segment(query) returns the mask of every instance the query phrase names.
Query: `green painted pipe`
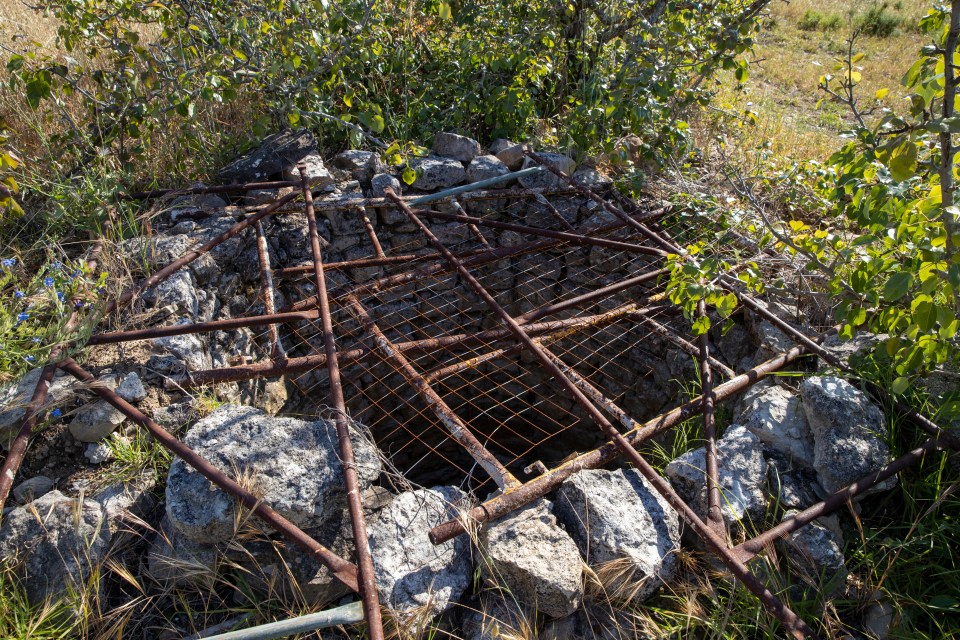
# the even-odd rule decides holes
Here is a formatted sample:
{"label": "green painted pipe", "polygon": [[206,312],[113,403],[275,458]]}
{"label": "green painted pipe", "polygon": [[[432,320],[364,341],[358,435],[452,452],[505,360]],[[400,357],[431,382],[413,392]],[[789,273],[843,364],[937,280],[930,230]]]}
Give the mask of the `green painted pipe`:
{"label": "green painted pipe", "polygon": [[462,193],[472,191],[494,185],[503,182],[533,174],[543,170],[543,167],[535,166],[515,172],[495,177],[469,184],[456,187],[433,194],[429,194],[413,200],[407,203],[409,205],[419,205],[439,200]]}
{"label": "green painted pipe", "polygon": [[249,628],[211,636],[203,636],[204,640],[269,640],[286,637],[299,633],[303,633],[343,624],[352,624],[362,622],[364,618],[361,602],[357,601],[337,608],[319,612]]}

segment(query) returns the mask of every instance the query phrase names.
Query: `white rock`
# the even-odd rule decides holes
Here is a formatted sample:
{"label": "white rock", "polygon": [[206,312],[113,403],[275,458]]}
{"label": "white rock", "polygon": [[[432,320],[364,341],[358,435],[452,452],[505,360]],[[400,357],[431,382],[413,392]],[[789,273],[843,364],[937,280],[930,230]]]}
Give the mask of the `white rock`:
{"label": "white rock", "polygon": [[742,412],[736,421],[761,439],[764,445],[805,466],[812,467],[814,443],[812,434],[798,397],[781,386],[770,386],[749,397]]}
{"label": "white rock", "polygon": [[432,150],[436,155],[457,160],[461,162],[469,163],[480,154],[481,149],[478,141],[464,136],[446,132],[437,133],[434,139]]}
{"label": "white rock", "polygon": [[44,495],[52,490],[54,486],[54,481],[50,478],[42,475],[30,478],[22,482],[13,488],[13,496],[17,502],[23,504],[34,500]]}

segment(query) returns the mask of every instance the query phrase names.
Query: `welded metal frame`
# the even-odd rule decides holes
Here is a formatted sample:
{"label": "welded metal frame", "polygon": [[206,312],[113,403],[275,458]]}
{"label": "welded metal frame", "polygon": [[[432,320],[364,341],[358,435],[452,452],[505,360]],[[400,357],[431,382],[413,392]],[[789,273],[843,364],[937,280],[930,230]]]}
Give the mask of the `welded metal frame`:
{"label": "welded metal frame", "polygon": [[[93,384],[91,390],[149,431],[160,443],[240,501],[247,508],[328,567],[335,576],[360,595],[372,638],[382,637],[379,607],[348,430],[350,426],[339,378],[342,364],[361,362],[376,353],[385,356],[502,490],[500,494],[428,532],[435,545],[464,533],[468,522],[482,523],[497,519],[551,492],[574,473],[607,464],[625,455],[692,529],[785,626],[795,638],[815,635],[809,626],[770,592],[745,564],[782,537],[848,504],[851,499],[943,447],[960,448],[960,439],[908,408],[896,406],[909,420],[932,437],[888,466],[838,491],[819,503],[734,547],[727,538],[721,511],[714,406],[806,355],[817,354],[847,374],[853,373],[819,344],[826,333],[812,339],[776,316],[729,278],[722,280],[743,305],[782,329],[798,345],[739,375],[711,356],[708,335],[701,335],[695,345],[647,313],[665,298],[659,293],[599,314],[544,322],[542,318],[590,303],[608,295],[655,282],[665,271],[658,269],[511,316],[470,271],[524,253],[550,250],[561,244],[598,247],[662,258],[685,250],[652,226],[667,210],[645,212],[621,195],[617,206],[531,152],[526,155],[570,186],[551,191],[522,189],[467,192],[461,187],[446,197],[458,213],[412,208],[444,197],[401,197],[388,190],[386,196],[314,205],[308,179],[301,168],[301,180],[139,193],[133,199],[166,195],[240,192],[266,188],[295,187],[293,192],[266,205],[230,210],[241,218],[225,232],[178,258],[107,304],[106,311],[112,313],[223,242],[253,226],[260,264],[262,315],[192,324],[95,334],[86,344],[93,345],[240,328],[268,327],[271,357],[263,362],[197,372],[173,384],[188,386],[255,379],[327,367],[354,537],[358,545],[358,566],[331,553],[106,387]],[[518,481],[470,431],[470,425],[446,405],[432,383],[453,370],[467,369],[522,351],[531,354],[611,441],[549,469],[537,462],[539,475],[525,482]],[[628,316],[698,359],[702,383],[702,395],[641,424],[547,346],[553,341]],[[504,328],[394,343],[380,330],[372,313],[360,301],[360,297],[447,273],[457,273],[501,322]],[[697,415],[702,416],[706,440],[707,516],[702,520],[636,450],[642,443]],[[312,262],[273,269],[261,221],[270,215],[284,213],[302,195],[310,229]],[[373,257],[323,264],[315,216],[315,211],[354,211],[370,241]],[[57,368],[91,384],[95,378],[57,348],[43,371],[17,437],[0,473],[0,507],[6,497]],[[467,215],[459,202],[530,198],[544,204],[563,232]],[[384,206],[399,209],[433,247],[434,252],[390,255],[383,248],[367,212]],[[620,222],[576,230],[544,196],[550,194],[581,194],[615,216]],[[322,323],[324,351],[289,358],[279,337],[280,326],[318,320]],[[338,351],[331,316],[331,302],[349,309],[376,345]],[[403,354],[478,345],[491,349],[438,370],[420,372]],[[405,264],[408,270],[350,286],[327,290],[323,271]],[[431,231],[422,218],[465,224],[483,248],[453,253]],[[276,309],[274,281],[312,273],[317,293]],[[480,228],[508,230],[537,238],[515,247],[491,248]],[[604,237],[608,232],[627,229],[639,233],[648,244]],[[715,386],[712,372],[720,371],[729,380]],[[703,316],[709,312],[702,302],[697,313]]]}

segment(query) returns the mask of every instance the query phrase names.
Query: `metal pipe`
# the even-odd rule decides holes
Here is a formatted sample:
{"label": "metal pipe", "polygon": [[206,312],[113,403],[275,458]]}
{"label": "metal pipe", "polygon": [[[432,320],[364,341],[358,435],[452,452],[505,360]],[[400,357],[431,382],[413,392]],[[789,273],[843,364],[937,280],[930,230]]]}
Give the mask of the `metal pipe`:
{"label": "metal pipe", "polygon": [[669,253],[684,254],[685,250],[666,240],[622,210],[600,196],[584,185],[579,183],[542,158],[531,150],[527,150],[524,154],[539,165],[544,167],[561,179],[566,181],[574,188],[599,204],[606,210],[624,222],[638,231],[650,240],[660,245]]}
{"label": "metal pipe", "polygon": [[216,635],[200,636],[206,640],[269,640],[288,637],[292,635],[309,632],[340,625],[356,624],[364,620],[363,608],[360,602],[354,602],[336,608],[244,629]]}
{"label": "metal pipe", "polygon": [[351,309],[373,339],[378,349],[384,356],[415,390],[424,402],[429,407],[451,435],[487,473],[503,491],[520,485],[519,481],[502,465],[490,451],[485,448],[441,397],[403,355],[401,351],[384,335],[367,311],[357,299],[352,297],[347,299]]}
{"label": "metal pipe", "polygon": [[[325,263],[324,267],[325,271],[384,266],[395,264],[414,263],[438,259],[439,254],[432,252],[425,254],[403,254],[392,256],[385,256],[381,258],[365,258],[348,261]],[[279,278],[311,273],[313,269],[312,263],[290,267],[275,269],[273,273],[275,277]],[[489,247],[482,249],[476,249],[459,253],[459,258],[467,257],[488,251]]]}
{"label": "metal pipe", "polygon": [[519,233],[563,240],[572,244],[596,246],[635,253],[664,257],[668,255],[665,251],[636,244],[603,238],[597,238],[574,233],[557,231],[524,225],[496,221],[478,217],[427,210],[413,210],[417,215],[444,220],[454,221],[493,228],[512,231]]}
{"label": "metal pipe", "polygon": [[547,198],[541,195],[541,196],[535,198],[537,202],[545,207],[554,219],[558,221],[562,227],[564,227],[567,231],[574,232],[575,230],[574,226],[563,217]]}
{"label": "metal pipe", "polygon": [[331,403],[334,409],[342,472],[347,493],[347,498],[358,565],[360,594],[371,640],[383,640],[384,636],[379,603],[379,597],[359,487],[359,481],[347,417],[325,280],[318,230],[309,181],[304,163],[297,167],[302,181],[302,189],[314,263],[314,277],[317,291],[327,365]]}
{"label": "metal pipe", "polygon": [[[649,482],[723,561],[734,575],[780,620],[795,637],[802,638],[814,633],[797,615],[770,592],[731,551],[723,538],[719,537],[711,527],[704,523],[673,489],[633,447],[628,441],[553,361],[545,348],[537,344],[523,329],[496,301],[465,267],[446,248],[412,210],[397,199],[397,203],[407,216],[456,269],[460,276],[484,301],[489,307],[540,362],[556,381],[563,386],[581,407],[611,440],[616,447],[632,462]],[[390,197],[393,192],[388,189],[385,194]]]}
{"label": "metal pipe", "polygon": [[296,526],[235,481],[214,466],[147,416],[124,400],[114,391],[103,385],[97,385],[94,376],[82,368],[70,357],[59,363],[61,368],[83,382],[91,385],[90,390],[123,413],[130,419],[143,427],[166,449],[183,460],[207,479],[237,499],[248,509],[280,533],[309,553],[330,570],[333,575],[354,592],[358,591],[357,571],[354,565],[338,556],[318,543]]}
{"label": "metal pipe", "polygon": [[[590,292],[554,303],[548,304],[520,315],[515,318],[518,323],[523,324],[528,323],[549,315],[553,314],[604,298],[608,296],[654,280],[667,273],[667,269],[658,269],[658,270],[623,280]],[[650,303],[666,297],[661,295],[647,298]]]}
{"label": "metal pipe", "polygon": [[[608,443],[592,451],[582,454],[527,482],[519,488],[489,500],[463,514],[464,518],[445,522],[433,528],[428,536],[434,544],[441,544],[465,532],[463,520],[471,520],[481,523],[497,519],[550,493],[572,475],[582,470],[599,468],[616,460],[621,454],[614,445]],[[798,346],[763,363],[714,388],[715,401],[722,401],[740,392],[794,361],[807,352],[805,348]],[[699,396],[647,421],[640,426],[624,434],[632,446],[636,447],[651,438],[702,412],[703,398]]]}
{"label": "metal pipe", "polygon": [[381,259],[385,258],[386,256],[370,219],[367,215],[366,208],[358,207],[357,210],[367,235],[374,249],[376,258]]}
{"label": "metal pipe", "polygon": [[412,205],[420,205],[441,200],[464,193],[478,190],[485,187],[516,179],[537,173],[543,170],[539,167],[530,167],[530,168],[460,186],[452,188],[432,194],[427,195],[408,201]]}
{"label": "metal pipe", "polygon": [[179,335],[233,330],[237,329],[302,321],[309,321],[319,319],[319,311],[315,310],[281,313],[277,314],[225,319],[201,323],[192,323],[144,329],[106,333],[92,336],[86,343],[87,346],[101,345]]}
{"label": "metal pipe", "polygon": [[[699,337],[700,348],[699,352],[702,386],[702,406],[705,441],[705,477],[708,503],[707,514],[707,524],[717,536],[723,539],[726,546],[726,531],[721,506],[719,483],[719,474],[717,454],[717,438],[714,411],[713,383],[709,352],[709,336],[706,330]],[[701,299],[698,303],[698,313],[700,318],[707,319],[706,302]]]}
{"label": "metal pipe", "polygon": [[[271,316],[275,315],[275,307],[274,298],[275,294],[268,246],[261,222],[257,221],[255,227],[257,242],[258,260],[260,265],[261,287],[262,298],[264,305],[265,315]],[[271,358],[275,361],[282,361],[287,357],[280,341],[279,332],[276,324],[270,323],[268,327],[269,337],[271,348]]]}

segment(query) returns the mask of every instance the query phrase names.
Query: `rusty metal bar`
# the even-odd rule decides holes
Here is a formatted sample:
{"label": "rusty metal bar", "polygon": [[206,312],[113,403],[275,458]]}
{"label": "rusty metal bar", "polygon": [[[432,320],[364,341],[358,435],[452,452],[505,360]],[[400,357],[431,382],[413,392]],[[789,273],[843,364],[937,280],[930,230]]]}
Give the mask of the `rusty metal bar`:
{"label": "rusty metal bar", "polygon": [[[620,455],[618,448],[609,443],[594,450],[581,455],[529,481],[519,488],[489,500],[465,513],[463,517],[481,523],[497,519],[550,493],[571,476],[581,470],[599,468],[616,460]],[[714,388],[714,401],[721,401],[733,396],[786,366],[808,352],[805,347],[797,346],[787,352],[774,357]],[[702,412],[703,398],[699,396],[647,421],[640,426],[624,434],[632,446],[636,447],[653,437]],[[443,523],[433,528],[429,535],[433,544],[441,544],[465,532],[462,518]]]}
{"label": "rusty metal bar", "polygon": [[[301,164],[297,166],[300,174],[314,265],[314,277],[317,290],[329,381],[331,403],[335,412],[335,422],[339,446],[342,471],[347,492],[347,500],[358,563],[360,594],[371,640],[383,640],[384,635],[373,563],[369,543],[359,486],[359,482],[342,387],[325,280],[319,236],[310,187],[305,165]],[[379,248],[375,235],[372,235],[375,245]]]}
{"label": "rusty metal bar", "polygon": [[103,385],[94,384],[96,380],[93,375],[82,368],[72,359],[68,358],[59,363],[61,368],[83,382],[92,385],[89,389],[143,427],[165,448],[185,462],[223,490],[235,497],[248,509],[280,533],[309,553],[330,570],[333,575],[354,592],[358,591],[356,567],[321,545],[246,489],[215,467],[136,408],[128,403],[112,390]]}
{"label": "rusty metal bar", "polygon": [[[643,314],[638,311],[633,314],[640,322],[648,326],[653,332],[674,344],[676,346],[692,356],[696,357],[700,357],[700,349],[688,341],[678,335],[665,326],[647,315]],[[708,361],[712,368],[718,369],[729,379],[736,377],[736,372],[712,356],[709,356]]]}
{"label": "rusty metal bar", "polygon": [[[701,392],[705,443],[705,477],[708,501],[707,524],[719,538],[723,539],[726,545],[726,531],[721,506],[717,452],[717,438],[714,411],[713,382],[711,369],[708,331],[703,331],[699,338],[700,348],[699,354],[702,388]],[[698,313],[700,318],[707,319],[706,303],[701,299],[698,303]]]}
{"label": "rusty metal bar", "polygon": [[592,237],[575,233],[556,231],[512,223],[501,222],[473,216],[454,214],[429,210],[414,210],[415,214],[425,217],[453,221],[511,231],[534,236],[564,240],[572,244],[597,246],[635,253],[639,253],[661,257],[666,257],[667,252],[658,249],[621,241]]}
{"label": "rusty metal bar", "polygon": [[171,195],[184,195],[215,194],[241,192],[256,190],[278,189],[288,187],[299,187],[299,181],[268,181],[264,182],[237,183],[207,187],[196,187],[181,189],[166,189],[136,192],[128,194],[120,194],[118,198],[128,200],[139,200],[148,199]]}
{"label": "rusty metal bar", "polygon": [[[276,316],[274,299],[275,295],[268,244],[264,232],[262,224],[259,220],[254,224],[257,240],[258,261],[260,266],[261,286],[261,295],[266,316]],[[286,355],[280,340],[277,324],[270,323],[268,327],[269,338],[271,347],[271,359],[278,362],[285,359]]]}
{"label": "rusty metal bar", "polygon": [[[545,305],[516,317],[516,321],[521,324],[529,323],[546,316],[579,306],[640,285],[656,279],[667,272],[666,268],[658,270],[620,281],[593,291],[558,302]],[[658,301],[666,297],[662,295],[649,297],[648,302]]]}
{"label": "rusty metal bar", "polygon": [[819,517],[827,515],[848,504],[852,499],[916,463],[943,446],[938,437],[934,437],[927,440],[919,447],[901,456],[877,472],[870,474],[835,492],[822,501],[787,519],[770,529],[734,547],[733,551],[744,561],[748,561],[777,540],[803,527]]}
{"label": "rusty metal bar", "polygon": [[401,351],[385,336],[360,302],[351,296],[348,300],[351,309],[373,339],[377,348],[415,390],[424,402],[434,413],[451,435],[487,473],[502,490],[518,487],[520,483],[473,434],[441,397],[403,355]]}
{"label": "rusty metal bar", "polygon": [[[440,256],[434,252],[423,254],[403,254],[392,256],[385,256],[381,258],[364,258],[348,261],[325,263],[324,268],[326,272],[333,270],[342,270],[346,269],[385,266],[396,264],[413,263],[435,260]],[[288,277],[311,273],[313,269],[313,263],[289,267],[274,269],[273,274],[276,278]],[[458,257],[464,258],[483,253],[491,248],[487,247],[483,249],[476,249],[458,253]]]}
{"label": "rusty metal bar", "polygon": [[371,221],[367,215],[366,209],[358,206],[357,211],[369,239],[374,249],[376,258],[381,259],[386,257],[378,237]]}
{"label": "rusty metal bar", "polygon": [[525,155],[541,166],[545,167],[562,180],[567,181],[573,188],[602,206],[606,210],[639,232],[650,240],[661,246],[669,253],[681,254],[686,253],[683,249],[652,231],[651,229],[608,201],[604,199],[587,187],[580,184],[531,150],[526,150]]}
{"label": "rusty metal bar", "polygon": [[[632,462],[650,483],[681,516],[687,523],[714,551],[741,582],[763,602],[770,612],[774,614],[795,637],[802,638],[813,634],[812,629],[763,585],[731,551],[723,538],[719,537],[711,527],[704,523],[673,489],[669,483],[633,448],[630,443],[551,359],[546,349],[535,342],[523,329],[496,301],[475,277],[444,246],[415,213],[397,198],[397,203],[407,216],[456,269],[460,276],[464,280],[540,362],[543,366],[566,390],[613,442],[616,447]],[[388,189],[386,193],[389,198],[393,192]]]}
{"label": "rusty metal bar", "polygon": [[551,204],[547,198],[541,195],[541,196],[535,198],[537,202],[545,207],[554,219],[555,219],[566,229],[571,232],[575,231],[574,226],[564,218],[556,208]]}
{"label": "rusty metal bar", "polygon": [[225,319],[201,323],[194,323],[135,330],[123,331],[94,335],[86,342],[86,346],[91,346],[157,338],[162,337],[198,333],[207,333],[215,331],[226,331],[235,329],[287,323],[291,322],[315,320],[319,318],[319,310],[310,310],[257,316]]}
{"label": "rusty metal bar", "polygon": [[[491,249],[492,247],[480,230],[474,223],[468,223],[467,226],[473,236],[487,249]],[[466,216],[467,212],[463,208],[458,199],[452,199],[450,205],[461,215]]]}
{"label": "rusty metal bar", "polygon": [[294,192],[276,201],[255,215],[239,222],[225,232],[210,240],[199,248],[188,251],[185,255],[162,268],[139,284],[128,288],[117,298],[111,301],[107,306],[104,313],[105,315],[126,304],[138,294],[147,289],[156,285],[184,266],[188,265],[223,242],[235,236],[248,227],[276,211],[284,204],[298,197],[299,192]]}
{"label": "rusty metal bar", "polygon": [[25,410],[23,420],[17,434],[11,444],[0,472],[0,513],[1,513],[26,452],[29,439],[36,424],[39,411],[46,401],[50,385],[58,368],[57,364],[47,364],[41,372],[39,379],[31,398]]}

